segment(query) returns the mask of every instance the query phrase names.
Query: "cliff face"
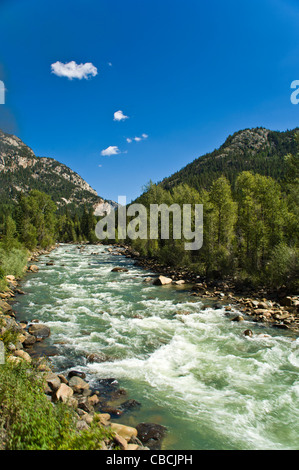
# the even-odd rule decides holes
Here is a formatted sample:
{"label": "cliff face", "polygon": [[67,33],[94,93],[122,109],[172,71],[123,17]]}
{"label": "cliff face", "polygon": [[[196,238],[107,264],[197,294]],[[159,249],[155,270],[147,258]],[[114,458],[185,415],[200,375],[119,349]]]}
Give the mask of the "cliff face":
{"label": "cliff face", "polygon": [[0,198],[3,203],[17,200],[18,194],[22,191],[26,193],[32,189],[37,189],[50,195],[54,201],[59,206],[66,204],[77,205],[81,206],[85,204],[96,206],[104,201],[90,185],[75,172],[65,165],[52,158],[40,157],[35,156],[34,152],[16,136],[7,134],[0,130]]}

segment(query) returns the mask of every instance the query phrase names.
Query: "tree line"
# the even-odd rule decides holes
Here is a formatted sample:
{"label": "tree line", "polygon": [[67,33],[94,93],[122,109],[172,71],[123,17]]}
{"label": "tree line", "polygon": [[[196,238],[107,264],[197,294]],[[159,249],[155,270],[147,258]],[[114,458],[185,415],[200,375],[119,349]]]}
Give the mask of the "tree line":
{"label": "tree line", "polygon": [[9,274],[19,277],[23,274],[25,266],[27,262],[28,254],[38,248],[46,249],[52,246],[57,242],[89,242],[94,243],[98,241],[95,235],[95,225],[97,220],[94,215],[92,206],[84,206],[84,209],[79,212],[70,212],[66,207],[63,212],[57,210],[56,205],[48,194],[37,190],[32,190],[27,195],[23,193],[19,195],[17,204],[2,204],[0,207],[0,291],[5,289],[5,276]]}
{"label": "tree line", "polygon": [[[208,279],[230,276],[243,281],[277,287],[284,285],[298,289],[298,274],[299,194],[298,190],[299,172],[299,151],[285,157],[286,170],[284,180],[279,182],[271,177],[248,171],[241,171],[233,184],[224,174],[214,180],[208,188],[197,189],[183,182],[167,190],[161,185],[150,182],[136,202],[142,203],[147,209],[152,204],[180,205],[189,204],[193,207],[197,204],[203,204],[203,246],[198,250],[186,251],[184,234],[179,238],[172,236],[168,239],[156,238],[118,240],[129,244],[143,256],[154,259],[166,265],[187,268]],[[58,242],[98,242],[95,232],[95,226],[99,218],[94,216],[92,206],[85,206],[83,212],[70,211],[66,206],[63,212],[59,211],[50,196],[34,188],[29,194],[20,194],[16,205],[2,204],[0,208],[0,290],[6,274],[20,276],[28,255],[28,250],[33,251],[36,247],[47,248]],[[299,148],[299,133],[295,140]],[[170,217],[170,234],[172,234],[172,222]],[[105,241],[118,242],[116,229],[116,240]],[[192,222],[194,227],[194,209]]]}
{"label": "tree line", "polygon": [[[142,195],[138,198],[138,202],[149,208],[151,204],[180,204],[203,204],[203,247],[195,251],[185,251],[184,246],[186,241],[182,233],[181,239],[157,240],[127,240],[141,255],[155,259],[166,265],[190,269],[208,279],[221,278],[227,276],[256,285],[266,285],[274,287],[287,286],[292,289],[298,289],[299,264],[298,260],[299,248],[298,242],[299,226],[299,193],[298,189],[299,175],[299,152],[285,156],[286,173],[283,181],[279,182],[271,177],[248,171],[240,171],[233,184],[223,175],[214,180],[208,189],[196,189],[183,182],[170,189],[164,189],[162,185],[156,185],[150,182]],[[296,142],[299,147],[299,134],[296,134]]]}

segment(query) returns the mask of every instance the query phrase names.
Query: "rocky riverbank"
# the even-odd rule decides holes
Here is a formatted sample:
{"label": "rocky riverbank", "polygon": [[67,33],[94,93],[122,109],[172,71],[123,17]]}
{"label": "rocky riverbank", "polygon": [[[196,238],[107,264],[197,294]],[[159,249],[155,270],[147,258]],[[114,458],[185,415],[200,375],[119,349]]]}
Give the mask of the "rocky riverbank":
{"label": "rocky riverbank", "polygon": [[[212,300],[219,306],[224,306],[228,316],[231,316],[233,321],[242,321],[248,316],[252,320],[256,322],[261,322],[275,328],[290,330],[296,334],[299,334],[299,294],[293,295],[289,293],[286,287],[276,290],[268,290],[264,288],[255,288],[241,283],[233,279],[217,280],[208,281],[202,278],[195,273],[189,270],[171,267],[160,264],[154,260],[143,257],[129,246],[119,244],[106,249],[116,256],[123,255],[134,260],[136,264],[146,269],[157,273],[158,278],[154,279],[148,278],[146,282],[152,282],[158,285],[169,284],[171,283],[178,286],[185,286],[185,288],[190,290],[190,295]],[[235,315],[234,310],[238,310],[243,315]]]}
{"label": "rocky riverbank", "polygon": [[[15,364],[26,362],[38,375],[42,374],[44,381],[44,392],[53,405],[62,402],[73,408],[76,418],[76,428],[78,433],[89,429],[91,425],[96,423],[110,431],[113,437],[100,443],[102,450],[141,450],[160,449],[163,437],[167,431],[165,427],[154,423],[139,423],[136,428],[112,421],[131,409],[139,406],[141,404],[132,399],[127,399],[126,391],[118,387],[118,383],[114,378],[108,379],[100,379],[96,386],[91,387],[87,381],[84,373],[74,369],[69,372],[67,376],[54,371],[45,349],[43,354],[36,355],[36,347],[50,336],[51,332],[48,326],[40,323],[38,319],[27,322],[18,322],[11,303],[17,295],[24,295],[24,292],[20,289],[19,282],[14,276],[8,275],[7,279],[8,287],[7,291],[0,293],[0,346],[3,345],[5,350],[5,361]],[[48,255],[55,247],[48,250],[41,250],[32,254],[28,260],[27,274],[38,272],[38,266],[33,263],[38,261],[39,255]],[[91,362],[96,358],[90,357]]]}

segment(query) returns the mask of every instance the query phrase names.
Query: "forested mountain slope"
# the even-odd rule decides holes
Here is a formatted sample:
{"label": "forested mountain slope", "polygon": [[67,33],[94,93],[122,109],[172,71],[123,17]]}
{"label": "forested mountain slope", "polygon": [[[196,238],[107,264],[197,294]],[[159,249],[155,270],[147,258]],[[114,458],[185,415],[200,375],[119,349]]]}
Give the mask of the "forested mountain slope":
{"label": "forested mountain slope", "polygon": [[198,190],[203,188],[208,189],[213,181],[222,175],[226,176],[231,183],[234,183],[239,173],[243,171],[251,171],[262,175],[269,176],[279,181],[281,180],[285,172],[285,167],[284,156],[289,153],[296,153],[295,133],[298,129],[291,130],[283,132],[273,131],[263,128],[254,128],[250,129],[241,130],[228,137],[223,145],[219,148],[198,158],[171,176],[164,179],[160,184],[165,189],[169,189],[182,183],[186,183]]}
{"label": "forested mountain slope", "polygon": [[26,194],[31,190],[36,189],[49,195],[59,208],[67,205],[69,209],[83,207],[84,204],[95,207],[99,204],[103,203],[103,198],[99,197],[95,190],[75,172],[65,165],[60,163],[56,160],[51,158],[35,156],[34,152],[17,137],[0,131],[0,197],[1,203],[9,203],[17,201],[18,196],[22,191]]}

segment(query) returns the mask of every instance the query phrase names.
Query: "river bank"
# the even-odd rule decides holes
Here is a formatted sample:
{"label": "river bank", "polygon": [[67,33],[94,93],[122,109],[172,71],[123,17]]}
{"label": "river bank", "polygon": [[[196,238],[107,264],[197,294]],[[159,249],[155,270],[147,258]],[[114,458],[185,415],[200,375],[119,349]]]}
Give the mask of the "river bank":
{"label": "river bank", "polygon": [[[289,330],[297,334],[299,333],[299,295],[292,295],[285,287],[278,290],[269,290],[264,287],[253,288],[232,279],[218,280],[213,280],[209,281],[201,279],[201,277],[189,270],[171,267],[160,264],[156,261],[143,257],[129,246],[121,244],[117,244],[111,249],[112,254],[125,256],[134,260],[138,266],[164,276],[169,280],[167,281],[177,285],[190,285],[190,295],[197,297],[208,299],[219,302],[219,305],[226,305],[227,315],[231,311],[233,307],[237,308],[245,317],[248,316],[255,322],[260,322],[275,328]],[[236,321],[243,321],[242,315],[231,318]]]}
{"label": "river bank", "polygon": [[[147,443],[153,448],[159,448],[161,440],[166,430],[162,426],[151,423],[142,423],[136,428],[111,421],[111,414],[100,411],[106,408],[113,413],[117,413],[116,409],[106,403],[126,394],[125,390],[119,388],[115,379],[99,381],[99,389],[91,388],[89,383],[85,379],[85,374],[74,369],[67,376],[55,372],[47,354],[47,347],[41,347],[37,353],[36,345],[41,345],[46,338],[50,337],[51,331],[49,327],[35,319],[31,322],[18,321],[13,306],[13,302],[17,296],[26,294],[20,287],[20,281],[10,274],[6,278],[8,285],[8,290],[0,293],[0,343],[4,347],[0,350],[3,354],[2,363],[8,362],[12,365],[25,364],[39,377],[42,373],[44,384],[44,393],[54,405],[61,402],[72,408],[76,417],[76,429],[78,433],[89,430],[91,425],[97,424],[109,432],[100,444],[100,450],[125,450],[130,451],[151,449],[142,443]],[[31,254],[25,274],[37,273],[40,268],[33,262],[38,262],[40,255],[48,256],[57,246],[47,250],[39,250]],[[5,449],[5,428],[1,435],[0,449]],[[129,400],[124,404],[129,408],[135,406],[133,400]],[[50,261],[47,265],[51,265]]]}
{"label": "river bank", "polygon": [[[59,355],[52,358],[64,380],[70,381],[69,372],[87,372],[88,378],[79,377],[89,384],[89,397],[72,396],[86,402],[93,395],[109,399],[100,403],[101,408],[108,406],[112,407],[111,420],[137,429],[140,402],[143,422],[147,422],[148,398],[157,387],[165,389],[165,398],[171,394],[180,395],[174,404],[163,404],[166,414],[183,399],[187,400],[181,416],[175,420],[185,428],[187,423],[183,425],[186,412],[196,417],[198,403],[207,408],[206,413],[223,415],[227,406],[225,400],[219,409],[212,411],[222,395],[221,389],[227,383],[225,367],[232,360],[219,355],[213,345],[221,341],[232,349],[229,357],[244,350],[244,366],[249,359],[244,371],[240,372],[237,356],[233,363],[229,381],[236,374],[240,379],[246,370],[246,382],[250,381],[251,356],[254,350],[266,353],[271,344],[287,344],[283,338],[275,337],[281,329],[273,330],[273,338],[267,337],[268,330],[252,327],[252,317],[244,315],[244,320],[229,321],[239,316],[239,309],[218,293],[209,297],[193,290],[195,285],[187,282],[176,284],[177,278],[171,279],[171,284],[160,287],[153,285],[160,274],[138,268],[134,258],[123,256],[123,247],[78,245],[66,245],[51,253],[41,253],[38,272],[32,271],[18,287],[29,293],[27,297],[17,293],[13,300],[21,301],[21,308],[17,309],[17,317],[24,308],[27,320],[38,320],[41,325],[45,323],[51,328],[50,340],[59,351]],[[200,444],[201,435],[196,438],[192,448],[198,448],[202,445],[216,446],[217,434],[208,444]],[[79,352],[63,365],[60,357],[67,355],[73,350]],[[220,331],[224,311],[227,318],[224,333]],[[126,377],[132,377],[139,382],[139,375],[141,379],[137,386],[127,381]],[[203,388],[205,384],[215,384],[216,388],[209,391]],[[121,406],[126,402],[133,407],[129,413]],[[249,337],[249,328],[255,331],[251,340],[240,339]],[[36,341],[35,348],[43,344],[48,348],[46,337],[42,343]],[[218,399],[209,404],[209,399],[216,394],[220,394]],[[177,444],[177,449],[190,448],[188,444]],[[241,395],[235,405],[239,406],[244,401]],[[257,406],[260,398],[255,398],[251,405]],[[155,411],[148,422],[154,423],[153,415],[158,416]],[[271,366],[272,358],[268,365],[260,364],[260,368]],[[165,425],[164,418],[155,422]],[[196,351],[192,349],[195,334]],[[95,353],[94,362],[87,360]],[[31,258],[29,266],[38,261]],[[127,384],[131,391],[126,397]],[[132,288],[136,294],[132,302]],[[178,432],[176,423],[172,433]],[[265,380],[262,374],[257,381]],[[160,391],[154,400],[159,401]],[[237,388],[232,394],[239,393]],[[231,412],[226,419],[230,420]],[[150,382],[150,388],[145,382]],[[96,380],[89,380],[94,376]]]}

